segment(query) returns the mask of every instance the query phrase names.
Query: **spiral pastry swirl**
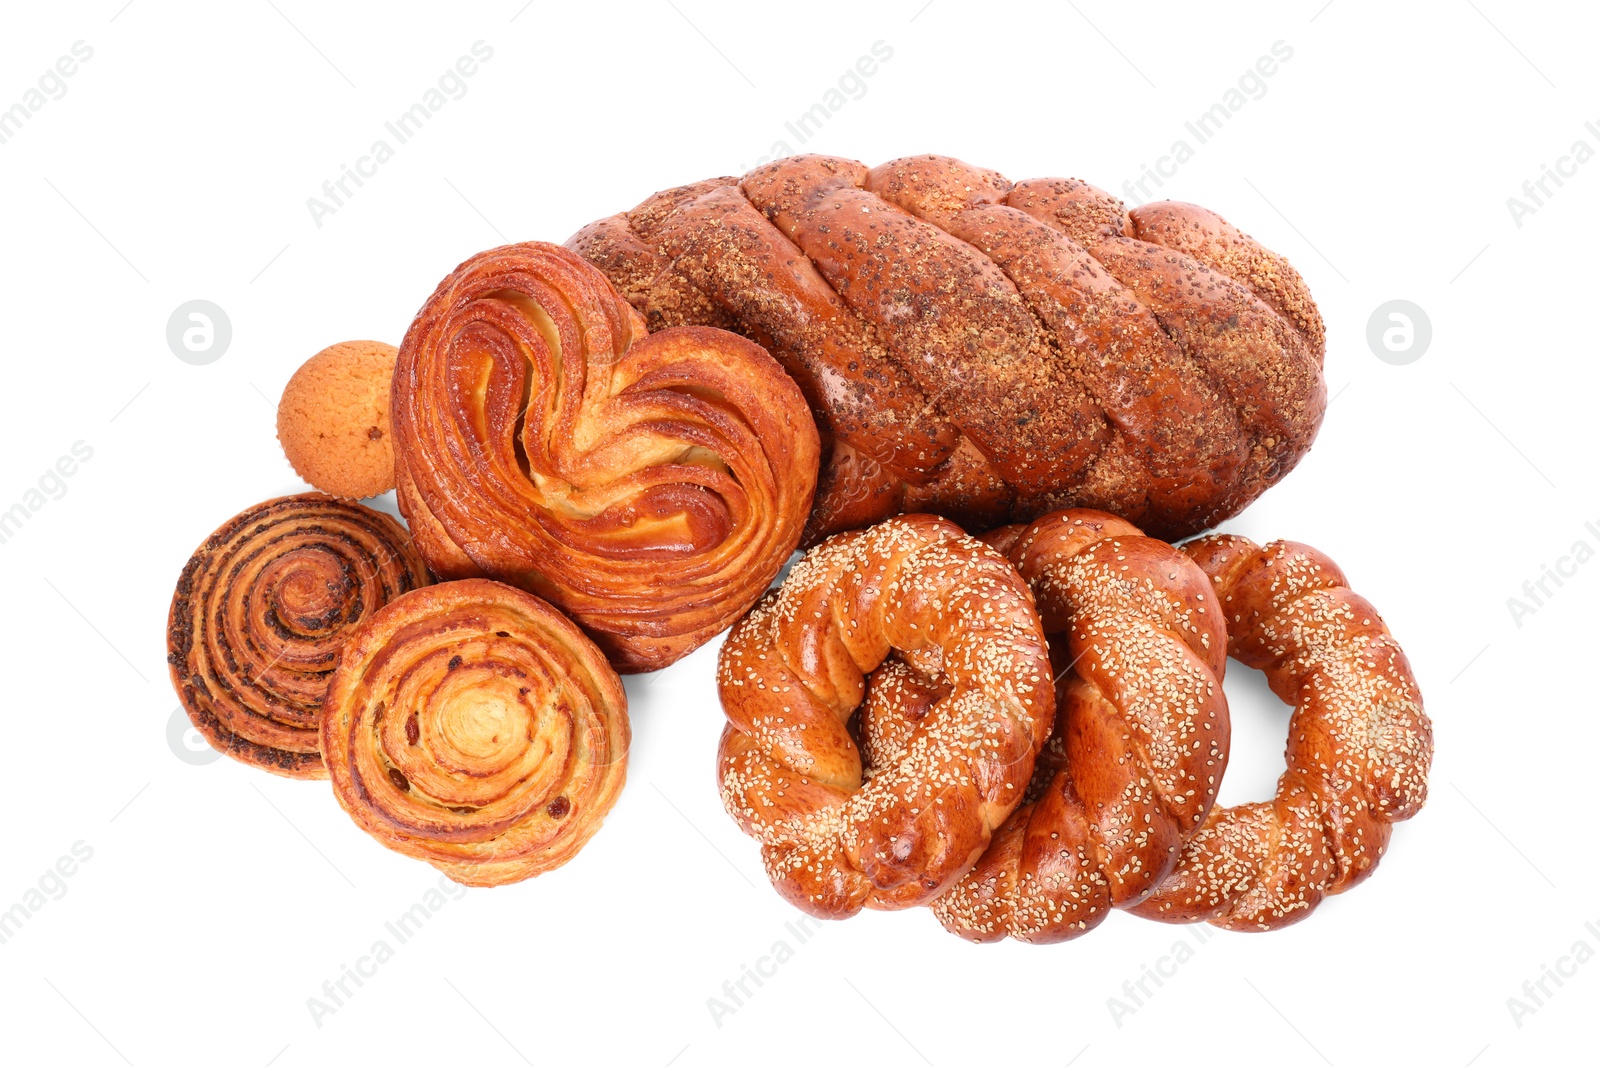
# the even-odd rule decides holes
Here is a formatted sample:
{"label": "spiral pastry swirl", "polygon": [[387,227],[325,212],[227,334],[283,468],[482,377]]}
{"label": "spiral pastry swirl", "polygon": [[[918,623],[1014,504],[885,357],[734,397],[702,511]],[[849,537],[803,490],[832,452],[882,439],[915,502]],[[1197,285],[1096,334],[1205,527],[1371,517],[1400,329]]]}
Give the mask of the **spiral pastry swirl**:
{"label": "spiral pastry swirl", "polygon": [[360,827],[388,848],[428,862],[462,885],[491,886],[520,881],[567,863],[597,830],[623,785],[630,732],[623,686],[596,645],[554,607],[525,592],[494,581],[472,579],[430,586],[391,602],[348,644],[329,688],[322,724],[322,747],[338,802]]}
{"label": "spiral pastry swirl", "polygon": [[800,389],[758,344],[715,328],[685,327],[647,335],[643,321],[596,268],[560,246],[531,242],[489,250],[458,266],[419,311],[401,346],[392,398],[399,503],[430,566],[444,578],[491,577],[535,593],[564,609],[597,641],[620,671],[656,670],[687,653],[733,623],[764,591],[798,542],[815,486],[820,442]]}
{"label": "spiral pastry swirl", "polygon": [[428,572],[404,530],[388,516],[317,492],[265,501],[235,516],[209,536],[184,566],[167,618],[169,676],[192,723],[214,748],[240,761],[292,778],[327,778],[318,747],[318,730],[324,694],[340,653],[354,629],[388,601],[429,581]]}

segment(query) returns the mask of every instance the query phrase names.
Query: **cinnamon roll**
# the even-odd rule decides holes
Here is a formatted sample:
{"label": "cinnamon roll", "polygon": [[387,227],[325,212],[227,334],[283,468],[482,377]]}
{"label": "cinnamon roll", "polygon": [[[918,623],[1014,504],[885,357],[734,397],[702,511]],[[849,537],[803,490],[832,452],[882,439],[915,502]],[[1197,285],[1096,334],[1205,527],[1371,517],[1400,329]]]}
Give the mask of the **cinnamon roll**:
{"label": "cinnamon roll", "polygon": [[327,778],[317,746],[322,700],[340,652],[353,630],[389,600],[429,582],[428,571],[399,523],[378,512],[316,492],[270,500],[243,511],[214,532],[194,553],[179,578],[168,618],[168,661],[171,680],[193,725],[214,748],[240,761],[293,778]]}

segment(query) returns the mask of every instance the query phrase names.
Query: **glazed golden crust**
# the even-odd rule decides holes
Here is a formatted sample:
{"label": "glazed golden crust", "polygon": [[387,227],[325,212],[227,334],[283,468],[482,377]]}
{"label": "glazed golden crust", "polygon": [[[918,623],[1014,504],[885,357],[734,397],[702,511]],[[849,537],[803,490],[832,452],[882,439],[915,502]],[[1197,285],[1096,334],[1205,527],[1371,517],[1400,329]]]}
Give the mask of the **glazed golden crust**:
{"label": "glazed golden crust", "polygon": [[1058,718],[1029,790],[1028,802],[1011,816],[972,871],[931,906],[946,929],[977,942],[1009,937],[1039,943],[1071,939],[1098,925],[1112,909],[1140,902],[1171,870],[1183,842],[1199,830],[1212,806],[1228,757],[1229,721],[1220,682],[1227,647],[1220,609],[1205,574],[1180,551],[1107,514],[1078,508],[1043,516],[1027,527],[1002,529],[989,538],[1017,567],[1035,594],[1057,672]]}
{"label": "glazed golden crust", "polygon": [[[1004,559],[945,520],[926,515],[897,518],[868,530],[838,535],[813,550],[730,632],[718,662],[719,695],[728,720],[719,749],[719,780],[724,806],[744,831],[761,841],[763,862],[779,893],[811,914],[840,919],[866,907],[893,909],[923,904],[959,878],[984,849],[994,828],[1020,803],[1038,750],[1049,731],[1053,708],[1048,659],[1038,619],[1023,581]],[[921,676],[946,689],[904,721],[890,753],[880,731],[859,747],[847,724],[864,697],[865,677],[893,654],[916,666]]]}
{"label": "glazed golden crust", "polygon": [[623,685],[598,648],[561,613],[537,597],[494,581],[471,579],[429,587],[399,598],[377,613],[346,647],[328,690],[320,739],[337,800],[361,828],[392,850],[425,860],[459,883],[476,886],[508,885],[567,863],[595,833],[623,786],[630,733]]}
{"label": "glazed golden crust", "polygon": [[568,243],[613,278],[652,329],[700,321],[736,329],[766,344],[802,386],[824,433],[826,452],[807,542],[906,510],[934,510],[975,529],[1032,518],[1063,505],[1113,510],[1163,538],[1188,535],[1233,514],[1291,469],[1311,444],[1325,407],[1322,322],[1302,280],[1286,262],[1204,208],[1167,202],[1125,211],[1120,201],[1076,179],[1038,179],[1014,184],[995,172],[931,154],[872,167],[837,157],[796,156],[763,166],[740,179],[720,178],[658,193],[630,212],[589,225]]}
{"label": "glazed golden crust", "polygon": [[1183,546],[1212,579],[1227,622],[1230,654],[1244,665],[1264,670],[1273,692],[1294,707],[1288,728],[1287,765],[1272,801],[1213,810],[1203,829],[1186,843],[1174,872],[1134,912],[1146,917],[1174,922],[1206,921],[1233,930],[1273,930],[1301,920],[1326,896],[1351,888],[1372,874],[1388,843],[1393,823],[1412,817],[1425,803],[1433,747],[1431,726],[1406,657],[1372,605],[1352,591],[1335,562],[1309,546],[1281,541],[1261,547],[1242,537],[1218,535]]}
{"label": "glazed golden crust", "polygon": [[168,618],[168,661],[170,678],[194,727],[218,750],[240,761],[292,778],[327,778],[317,743],[323,697],[343,646],[358,627],[391,599],[429,582],[429,573],[404,530],[387,515],[316,492],[266,501],[235,516],[209,536],[185,565],[176,587]]}
{"label": "glazed golden crust", "polygon": [[401,347],[393,394],[398,500],[425,557],[441,577],[491,576],[544,596],[569,613],[625,672],[664,667],[726,628],[763,592],[797,544],[811,503],[820,444],[801,391],[766,352],[746,338],[700,325],[646,334],[642,321],[601,272],[567,249],[534,241],[484,252],[456,268],[418,313]]}

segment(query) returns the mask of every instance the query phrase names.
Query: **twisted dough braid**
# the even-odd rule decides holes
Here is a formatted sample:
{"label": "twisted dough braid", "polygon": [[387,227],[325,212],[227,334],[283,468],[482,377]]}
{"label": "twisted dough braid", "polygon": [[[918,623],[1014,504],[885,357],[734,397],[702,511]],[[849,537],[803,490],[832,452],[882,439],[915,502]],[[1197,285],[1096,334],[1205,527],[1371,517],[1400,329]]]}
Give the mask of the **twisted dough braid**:
{"label": "twisted dough braid", "polygon": [[775,361],[747,339],[708,328],[683,328],[647,336],[642,322],[599,271],[559,246],[533,242],[486,251],[456,268],[419,311],[400,348],[392,397],[398,501],[429,564],[443,578],[490,576],[542,595],[571,614],[623,671],[652,670],[670,663],[726,628],[764,591],[798,542],[814,489],[819,440],[801,394]]}
{"label": "twisted dough braid", "polygon": [[[744,831],[760,840],[766,870],[780,893],[801,909],[822,917],[843,918],[865,907],[892,909],[920,905],[950,885],[981,854],[993,831],[1022,799],[1037,752],[1049,731],[1053,709],[1047,651],[1027,587],[1003,557],[945,520],[909,515],[868,530],[838,535],[808,553],[783,583],[734,628],[720,652],[718,690],[727,719],[719,751],[719,780],[724,806]],[[903,737],[893,761],[864,763],[847,724],[863,697],[864,676],[885,661],[893,649],[914,660],[947,691]]]}
{"label": "twisted dough braid", "polygon": [[1310,446],[1325,407],[1323,322],[1301,278],[1287,262],[1206,209],[1170,201],[1125,210],[1121,200],[1076,179],[1037,179],[1013,183],[996,172],[937,155],[906,157],[871,169],[847,158],[807,155],[778,160],[739,178],[723,177],[660,192],[629,212],[592,223],[567,242],[609,276],[653,329],[687,323],[737,330],[766,346],[800,384],[824,433],[827,452],[807,542],[904,511],[934,510],[977,530],[1070,506],[1106,508],[1162,537],[1188,536],[1234,513],[1289,471]]}
{"label": "twisted dough braid", "polygon": [[597,647],[557,610],[530,594],[496,582],[472,579],[432,586],[401,597],[379,611],[347,646],[329,687],[320,738],[336,798],[361,828],[392,850],[425,860],[459,883],[476,886],[501,886],[565,864],[595,833],[623,786],[630,732],[623,686]]}
{"label": "twisted dough braid", "polygon": [[1229,720],[1220,682],[1227,646],[1220,609],[1204,572],[1179,551],[1111,515],[1069,509],[992,535],[1033,589],[1058,673],[1058,722],[1025,804],[1010,817],[971,872],[931,906],[947,929],[978,942],[1010,937],[1041,943],[1075,938],[1100,923],[1112,908],[1129,906],[1144,898],[1170,871],[1185,840],[1199,829],[1210,810],[1228,758]]}
{"label": "twisted dough braid", "polygon": [[328,777],[318,750],[318,730],[325,691],[343,647],[354,631],[389,600],[429,582],[428,572],[404,530],[386,515],[318,492],[270,500],[245,510],[214,531],[186,563],[174,593],[168,620],[168,661],[171,680],[193,725],[216,749],[240,761],[287,777],[309,779]]}
{"label": "twisted dough braid", "polygon": [[1230,654],[1247,666],[1264,670],[1273,692],[1294,707],[1289,726],[1287,764],[1272,801],[1214,810],[1203,829],[1186,844],[1174,873],[1135,911],[1142,916],[1173,922],[1207,921],[1232,930],[1272,930],[1303,919],[1328,894],[1345,891],[1371,875],[1386,847],[1393,823],[1412,817],[1425,802],[1432,754],[1432,728],[1405,655],[1371,604],[1350,590],[1343,574],[1329,557],[1305,545],[1281,541],[1261,547],[1242,537],[1217,535],[1183,546],[1212,579],[1226,615]]}

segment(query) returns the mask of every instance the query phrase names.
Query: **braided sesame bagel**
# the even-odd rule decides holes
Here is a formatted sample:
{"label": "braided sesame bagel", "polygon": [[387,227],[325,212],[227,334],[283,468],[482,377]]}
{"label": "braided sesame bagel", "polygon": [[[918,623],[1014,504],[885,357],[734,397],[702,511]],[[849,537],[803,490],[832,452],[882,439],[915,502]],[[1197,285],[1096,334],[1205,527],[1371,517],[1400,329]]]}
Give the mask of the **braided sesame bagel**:
{"label": "braided sesame bagel", "polygon": [[[897,909],[923,904],[952,885],[982,853],[994,831],[1022,800],[1038,751],[1049,732],[1054,708],[1044,634],[1025,583],[1001,555],[943,519],[919,514],[831,538],[804,556],[779,589],[767,595],[731,632],[719,655],[718,689],[727,719],[719,750],[719,783],[725,807],[743,830],[760,841],[768,875],[783,896],[817,917],[844,918],[864,908]],[[873,759],[874,749],[859,746],[849,724],[865,693],[865,676],[889,659],[895,652],[943,691],[899,737],[892,760]]]}
{"label": "braided sesame bagel", "polygon": [[1010,937],[1040,943],[1072,939],[1101,923],[1111,909],[1139,903],[1172,869],[1183,843],[1203,825],[1226,767],[1230,723],[1220,681],[1227,653],[1220,606],[1205,573],[1179,550],[1106,513],[1071,508],[990,535],[1028,582],[1038,605],[1057,675],[1057,721],[1023,805],[997,832],[988,850],[965,877],[931,906],[946,929],[978,942]]}
{"label": "braided sesame bagel", "polygon": [[1219,535],[1193,541],[1183,549],[1210,575],[1226,616],[1230,654],[1246,666],[1263,670],[1273,691],[1294,707],[1289,726],[1286,770],[1271,801],[1214,810],[1202,830],[1186,843],[1174,872],[1134,911],[1141,916],[1172,922],[1206,921],[1231,930],[1272,930],[1302,920],[1327,895],[1345,891],[1370,876],[1387,846],[1393,823],[1412,817],[1425,803],[1433,733],[1407,659],[1372,605],[1351,590],[1336,563],[1313,548],[1283,540],[1261,547],[1242,537]]}

